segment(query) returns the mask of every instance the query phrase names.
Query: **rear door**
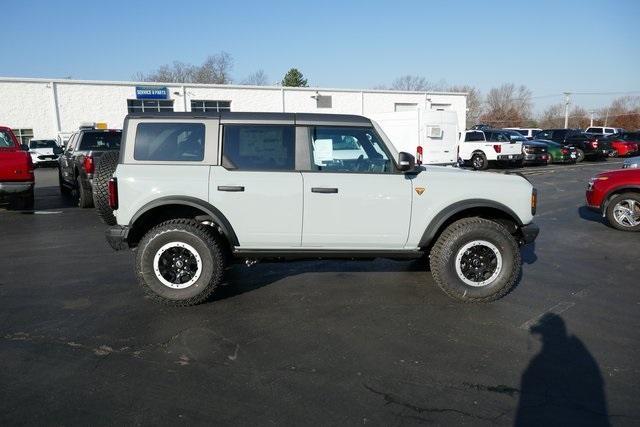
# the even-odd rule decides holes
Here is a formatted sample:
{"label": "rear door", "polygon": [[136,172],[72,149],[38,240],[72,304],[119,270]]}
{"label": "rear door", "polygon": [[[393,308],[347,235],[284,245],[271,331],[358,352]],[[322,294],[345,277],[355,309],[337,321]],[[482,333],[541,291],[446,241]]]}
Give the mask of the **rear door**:
{"label": "rear door", "polygon": [[209,202],[222,212],[230,223],[236,234],[240,245],[243,249],[281,249],[301,246],[303,201],[302,190],[302,177],[300,172],[296,171],[296,140],[293,119],[276,124],[268,124],[227,121],[221,120],[221,165],[210,168]]}
{"label": "rear door", "polygon": [[311,170],[302,173],[304,184],[304,208],[302,242],[303,248],[344,249],[352,250],[363,249],[401,249],[406,245],[411,217],[412,183],[403,173],[397,173],[390,154],[372,127],[348,127],[314,126],[308,128],[311,156]]}

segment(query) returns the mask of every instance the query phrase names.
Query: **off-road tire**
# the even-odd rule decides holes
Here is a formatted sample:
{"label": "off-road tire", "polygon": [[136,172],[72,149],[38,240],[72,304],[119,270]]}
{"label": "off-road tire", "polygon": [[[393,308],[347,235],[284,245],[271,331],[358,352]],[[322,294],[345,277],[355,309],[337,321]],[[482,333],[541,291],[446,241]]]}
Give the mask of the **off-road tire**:
{"label": "off-road tire", "polygon": [[[208,299],[215,291],[222,282],[225,268],[225,259],[221,243],[210,227],[191,219],[173,219],[162,223],[148,231],[143,237],[138,245],[135,268],[138,281],[147,296],[156,301],[165,304],[175,306],[189,306],[201,303]],[[163,245],[172,242],[179,242],[188,244],[196,250],[202,261],[202,271],[199,278],[189,287],[182,289],[172,289],[161,282],[154,271],[154,257]]]}
{"label": "off-road tire", "polygon": [[[476,217],[458,220],[447,227],[438,238],[430,253],[430,262],[431,270],[435,283],[449,296],[460,301],[470,303],[478,303],[494,301],[500,299],[516,287],[521,267],[521,255],[517,242],[504,226],[493,221]],[[456,257],[461,248],[468,243],[476,240],[484,240],[496,246],[502,258],[502,267],[499,274],[492,282],[480,287],[472,286],[465,283],[459,278],[456,269]]]}
{"label": "off-road tire", "polygon": [[579,149],[576,149],[576,163],[578,163],[583,162],[585,158],[585,154],[583,150]]}
{"label": "off-road tire", "polygon": [[93,196],[91,190],[86,188],[83,183],[84,182],[80,178],[76,178],[77,191],[78,195],[78,208],[93,208]]}
{"label": "off-road tire", "polygon": [[93,184],[93,198],[97,213],[103,222],[108,225],[115,225],[117,221],[109,204],[108,183],[116,169],[118,163],[119,155],[119,151],[106,151],[99,159],[96,168]]}
{"label": "off-road tire", "polygon": [[623,193],[615,196],[608,202],[605,214],[609,224],[614,228],[624,231],[631,231],[636,232],[640,231],[640,225],[632,226],[625,226],[617,222],[614,216],[614,209],[618,203],[624,200],[630,199],[636,201],[637,204],[640,205],[640,194],[634,193],[628,192],[630,193]]}
{"label": "off-road tire", "polygon": [[471,166],[472,166],[474,170],[486,170],[488,167],[488,161],[485,154],[480,152],[476,153],[474,153],[471,158]]}

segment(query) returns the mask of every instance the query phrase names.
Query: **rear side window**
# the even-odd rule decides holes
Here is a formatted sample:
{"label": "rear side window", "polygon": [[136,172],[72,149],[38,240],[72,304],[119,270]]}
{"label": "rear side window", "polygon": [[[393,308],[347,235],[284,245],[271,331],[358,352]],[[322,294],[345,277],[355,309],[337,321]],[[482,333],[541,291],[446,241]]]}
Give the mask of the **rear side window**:
{"label": "rear side window", "polygon": [[120,148],[121,136],[121,132],[85,132],[82,136],[79,146],[77,150],[82,151],[88,151],[113,150],[117,150]]}
{"label": "rear side window", "polygon": [[484,136],[483,132],[467,132],[465,138],[465,142],[485,141],[484,140]]}
{"label": "rear side window", "polygon": [[202,161],[204,157],[205,125],[201,123],[177,123],[139,123],[137,127],[134,150],[134,160],[151,161]]}
{"label": "rear side window", "polygon": [[13,140],[10,135],[6,132],[4,131],[0,131],[0,148],[7,148],[11,147],[11,148],[15,147]]}
{"label": "rear side window", "polygon": [[223,166],[228,169],[247,170],[273,170],[280,171],[295,170],[295,148],[294,126],[280,125],[223,125]]}
{"label": "rear side window", "polygon": [[586,130],[587,133],[603,133],[603,129],[599,127],[591,127]]}

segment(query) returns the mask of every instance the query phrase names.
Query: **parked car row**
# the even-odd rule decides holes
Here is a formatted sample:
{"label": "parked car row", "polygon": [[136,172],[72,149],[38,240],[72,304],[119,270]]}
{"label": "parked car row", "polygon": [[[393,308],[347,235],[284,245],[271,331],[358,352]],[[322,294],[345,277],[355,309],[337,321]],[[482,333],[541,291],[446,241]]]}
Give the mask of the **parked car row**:
{"label": "parked car row", "polygon": [[[478,170],[485,169],[489,166],[490,162],[508,163],[518,167],[525,165],[536,165],[554,163],[572,163],[581,162],[586,159],[593,160],[603,159],[607,157],[622,157],[634,155],[640,153],[640,131],[632,132],[616,129],[617,133],[609,134],[598,134],[584,132],[578,129],[550,129],[538,130],[530,140],[527,135],[532,129],[511,128],[507,129],[495,129],[482,125],[476,125],[473,129],[466,131],[460,142],[459,157],[461,162]],[[520,150],[522,155],[517,155]]]}

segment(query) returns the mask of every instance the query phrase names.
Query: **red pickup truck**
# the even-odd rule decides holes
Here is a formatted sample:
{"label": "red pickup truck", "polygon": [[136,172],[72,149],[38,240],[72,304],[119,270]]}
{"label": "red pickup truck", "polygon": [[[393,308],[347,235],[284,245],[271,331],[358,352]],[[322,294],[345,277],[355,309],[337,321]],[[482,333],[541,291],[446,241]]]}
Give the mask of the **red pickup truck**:
{"label": "red pickup truck", "polygon": [[33,163],[27,148],[22,146],[9,128],[0,126],[0,203],[4,203],[8,202],[11,208],[30,210],[34,208],[34,170]]}

